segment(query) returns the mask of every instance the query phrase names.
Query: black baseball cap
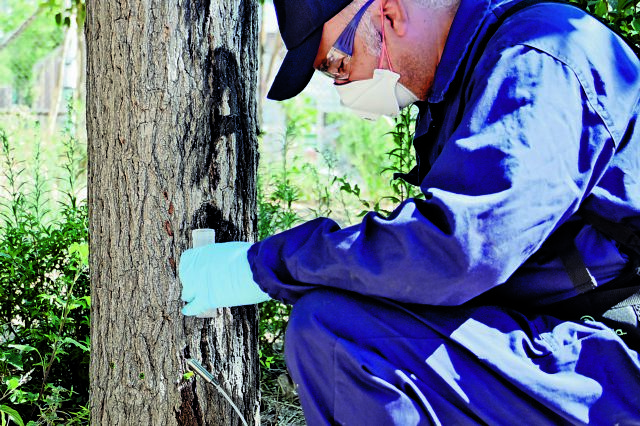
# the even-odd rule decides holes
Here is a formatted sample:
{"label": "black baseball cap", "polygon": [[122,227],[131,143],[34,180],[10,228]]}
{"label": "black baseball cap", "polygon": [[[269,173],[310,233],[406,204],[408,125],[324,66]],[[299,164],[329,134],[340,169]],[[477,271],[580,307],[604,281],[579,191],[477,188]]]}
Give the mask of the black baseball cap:
{"label": "black baseball cap", "polygon": [[287,49],[287,53],[270,89],[267,98],[280,101],[288,99],[297,95],[306,87],[314,72],[313,63],[319,48],[324,23],[330,20],[349,4],[353,0],[274,0],[274,4],[280,33]]}

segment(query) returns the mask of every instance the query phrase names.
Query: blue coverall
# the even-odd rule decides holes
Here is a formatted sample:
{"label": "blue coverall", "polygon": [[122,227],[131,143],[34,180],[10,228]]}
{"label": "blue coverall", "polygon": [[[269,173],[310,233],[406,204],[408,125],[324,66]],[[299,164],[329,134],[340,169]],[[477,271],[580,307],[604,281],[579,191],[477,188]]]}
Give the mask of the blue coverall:
{"label": "blue coverall", "polygon": [[[640,424],[640,359],[614,331],[597,322],[561,320],[549,315],[530,314],[540,307],[583,293],[586,289],[575,287],[558,257],[541,263],[532,256],[561,224],[575,220],[578,207],[640,229],[640,129],[636,124],[640,110],[640,63],[632,51],[604,25],[576,8],[557,4],[534,5],[507,19],[485,46],[481,41],[502,8],[507,8],[518,1],[462,0],[452,25],[428,101],[421,102],[414,143],[419,162],[414,174],[427,200],[406,200],[388,218],[370,212],[360,224],[342,229],[331,219],[314,220],[255,244],[248,253],[255,281],[271,296],[294,305],[285,343],[288,366],[298,386],[308,424],[384,425],[389,424],[533,424]],[[599,286],[616,277],[628,260],[612,242],[586,224],[575,237],[575,244]],[[473,304],[479,295],[491,303]]]}

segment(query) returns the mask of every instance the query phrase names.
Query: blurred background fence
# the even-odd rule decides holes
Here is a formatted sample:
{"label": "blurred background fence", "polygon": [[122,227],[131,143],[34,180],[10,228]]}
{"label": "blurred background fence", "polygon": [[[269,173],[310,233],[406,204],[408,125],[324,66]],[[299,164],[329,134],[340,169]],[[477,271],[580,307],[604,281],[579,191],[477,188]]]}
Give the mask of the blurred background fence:
{"label": "blurred background fence", "polygon": [[84,95],[84,71],[85,55],[83,29],[84,9],[80,9],[70,1],[44,3],[40,0],[0,0],[0,112],[8,115],[21,108],[26,108],[46,122],[49,133],[53,133],[55,124],[61,124],[68,99],[81,100]]}

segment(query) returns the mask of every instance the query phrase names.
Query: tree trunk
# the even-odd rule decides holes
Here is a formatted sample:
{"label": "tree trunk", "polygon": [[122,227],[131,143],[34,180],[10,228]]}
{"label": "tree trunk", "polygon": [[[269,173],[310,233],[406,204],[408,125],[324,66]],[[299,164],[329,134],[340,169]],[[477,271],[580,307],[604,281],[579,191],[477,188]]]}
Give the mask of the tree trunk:
{"label": "tree trunk", "polygon": [[177,268],[181,252],[191,245],[191,229],[208,227],[216,229],[217,241],[254,240],[256,233],[256,199],[257,133],[255,96],[257,80],[257,3],[252,0],[126,0],[118,1],[88,0],[86,25],[87,67],[88,188],[89,198],[92,302],[91,407],[92,425],[236,425],[242,423],[229,404],[213,388],[197,377],[184,378],[186,358],[193,357],[210,370],[239,406],[250,425],[259,423],[259,372],[257,346],[257,312],[255,307],[224,309],[217,318],[203,320],[182,317]]}

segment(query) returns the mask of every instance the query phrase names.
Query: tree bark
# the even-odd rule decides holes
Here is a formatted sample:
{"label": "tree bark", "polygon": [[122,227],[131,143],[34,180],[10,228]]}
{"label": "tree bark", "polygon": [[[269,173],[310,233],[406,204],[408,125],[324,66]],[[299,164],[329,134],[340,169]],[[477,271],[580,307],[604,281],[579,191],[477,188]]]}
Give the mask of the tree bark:
{"label": "tree bark", "polygon": [[250,425],[259,423],[259,378],[256,307],[224,309],[217,318],[203,320],[182,317],[177,269],[181,252],[190,246],[192,228],[215,228],[218,241],[253,240],[256,235],[257,112],[256,108],[258,16],[255,0],[88,0],[86,25],[87,67],[88,189],[90,224],[90,265],[92,290],[91,417],[94,425],[234,425],[242,423],[229,404],[200,378],[184,379],[186,358],[193,357],[210,370],[239,406]]}

